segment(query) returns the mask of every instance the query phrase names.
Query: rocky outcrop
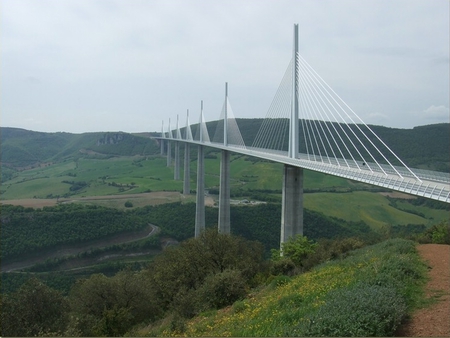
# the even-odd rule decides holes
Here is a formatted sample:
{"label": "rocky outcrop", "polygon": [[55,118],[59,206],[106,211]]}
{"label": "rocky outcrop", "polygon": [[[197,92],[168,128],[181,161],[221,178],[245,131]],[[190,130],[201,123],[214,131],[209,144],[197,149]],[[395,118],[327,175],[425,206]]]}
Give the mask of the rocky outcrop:
{"label": "rocky outcrop", "polygon": [[121,142],[124,138],[124,134],[122,133],[107,133],[103,135],[103,137],[97,140],[97,146],[111,144],[116,144]]}

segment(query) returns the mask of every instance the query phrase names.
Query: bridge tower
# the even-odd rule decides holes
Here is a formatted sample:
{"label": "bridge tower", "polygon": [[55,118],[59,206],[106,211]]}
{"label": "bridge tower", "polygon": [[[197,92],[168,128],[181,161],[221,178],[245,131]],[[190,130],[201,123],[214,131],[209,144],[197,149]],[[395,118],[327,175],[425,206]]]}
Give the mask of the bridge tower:
{"label": "bridge tower", "polygon": [[168,134],[168,139],[166,143],[167,143],[167,167],[170,167],[171,165],[171,158],[172,160],[171,153],[171,144],[170,140],[172,137],[172,132],[170,128],[170,119],[169,117]]}
{"label": "bridge tower", "polygon": [[163,138],[165,138],[164,127],[164,121],[162,121],[161,135],[160,146],[161,150],[160,148],[160,154],[163,155],[164,155],[164,142]]}
{"label": "bridge tower", "polygon": [[[219,200],[219,205],[218,228],[219,233],[230,233],[230,152],[227,150],[222,150],[221,156],[220,177]],[[225,99],[224,122],[224,147],[228,146],[228,114],[227,110],[228,102],[228,83],[225,83]]]}
{"label": "bridge tower", "polygon": [[[283,175],[281,228],[280,246],[290,238],[298,234],[303,235],[303,169],[285,164]],[[290,158],[297,158],[299,151],[299,106],[298,101],[299,87],[299,65],[298,42],[298,24],[294,24],[294,35],[293,62],[294,60],[292,79],[291,112],[289,134],[289,147],[288,154]]]}
{"label": "bridge tower", "polygon": [[[179,141],[175,141],[175,155],[174,174],[174,180],[180,180],[180,165],[181,167],[180,158],[180,146]],[[178,140],[181,139],[179,127],[179,116],[177,115],[176,135],[176,139]]]}
{"label": "bridge tower", "polygon": [[[204,185],[205,187],[204,166],[204,145],[198,145],[197,176],[196,202],[195,227],[195,238],[199,237],[201,233],[205,228],[205,192]],[[203,125],[204,121],[203,112],[203,101],[201,101],[201,110],[199,128],[199,141],[200,143],[204,142],[203,133]]]}
{"label": "bridge tower", "polygon": [[[185,195],[189,195],[190,193],[190,144],[187,142],[185,142],[184,155],[184,171],[183,190],[183,194]],[[189,126],[189,110],[187,110],[186,134],[186,140],[190,139],[189,138],[188,132]]]}

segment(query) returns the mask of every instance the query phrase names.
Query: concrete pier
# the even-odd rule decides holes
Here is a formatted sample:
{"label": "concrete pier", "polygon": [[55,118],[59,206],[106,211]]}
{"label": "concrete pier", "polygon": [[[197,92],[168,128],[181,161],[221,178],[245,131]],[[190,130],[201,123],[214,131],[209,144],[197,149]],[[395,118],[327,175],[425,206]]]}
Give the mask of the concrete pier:
{"label": "concrete pier", "polygon": [[220,174],[219,204],[218,229],[219,233],[223,233],[230,234],[230,152],[226,150],[222,150]]}
{"label": "concrete pier", "polygon": [[171,149],[171,143],[172,142],[168,141],[164,143],[168,144],[167,145],[167,167],[171,167],[172,162]]}
{"label": "concrete pier", "polygon": [[176,141],[175,144],[175,154],[174,173],[174,180],[180,180],[180,157],[179,146],[179,142]]}
{"label": "concrete pier", "polygon": [[196,201],[195,229],[195,237],[198,237],[205,228],[205,192],[204,185],[205,187],[204,178],[205,180],[204,173],[204,148],[201,144],[198,148],[197,178]]}
{"label": "concrete pier", "polygon": [[190,193],[190,147],[189,143],[185,143],[184,156],[184,173],[183,190],[183,194],[185,195],[189,195]]}
{"label": "concrete pier", "polygon": [[282,204],[281,227],[280,245],[288,240],[289,238],[298,234],[303,235],[303,169],[287,165],[284,165],[284,169],[282,193]]}

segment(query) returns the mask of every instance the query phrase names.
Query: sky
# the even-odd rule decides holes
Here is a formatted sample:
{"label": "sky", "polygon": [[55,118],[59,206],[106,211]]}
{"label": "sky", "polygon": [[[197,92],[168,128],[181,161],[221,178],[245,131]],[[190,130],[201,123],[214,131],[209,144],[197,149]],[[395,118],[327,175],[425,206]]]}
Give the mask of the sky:
{"label": "sky", "polygon": [[201,99],[204,103],[204,114],[207,121],[219,119],[224,100],[224,83],[228,81],[228,93],[234,116],[238,118],[264,118],[292,56],[293,26],[299,24],[299,53],[365,123],[397,128],[405,128],[449,121],[449,0],[120,0],[0,0],[1,72],[0,125],[37,131],[78,133],[104,131],[144,132],[161,130],[162,120],[167,130],[170,117],[172,129],[179,115],[180,126],[185,126],[188,109],[190,123],[198,123]]}

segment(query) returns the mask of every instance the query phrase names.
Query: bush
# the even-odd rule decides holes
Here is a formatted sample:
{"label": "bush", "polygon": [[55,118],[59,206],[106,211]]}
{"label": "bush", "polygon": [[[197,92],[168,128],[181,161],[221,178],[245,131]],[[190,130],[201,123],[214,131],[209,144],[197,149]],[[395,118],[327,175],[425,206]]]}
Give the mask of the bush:
{"label": "bush", "polygon": [[303,265],[306,270],[308,270],[315,266],[327,261],[338,258],[342,258],[349,252],[363,247],[365,244],[363,241],[357,238],[352,237],[350,238],[330,240],[328,239],[323,239],[319,241],[316,248],[314,252],[306,256],[303,261]]}
{"label": "bush", "polygon": [[49,287],[36,278],[32,277],[15,292],[7,296],[2,296],[1,327],[1,336],[39,336],[52,334],[55,335],[61,335],[64,331],[68,323],[68,303],[61,293]]}
{"label": "bush", "polygon": [[272,275],[277,275],[275,276],[282,275],[293,275],[293,273],[295,269],[295,265],[290,258],[282,258],[272,263],[271,270]]}
{"label": "bush", "polygon": [[304,320],[302,325],[298,329],[298,334],[308,336],[366,336],[393,336],[401,322],[406,316],[407,309],[404,301],[394,288],[372,285],[360,284],[355,286],[330,292],[326,298],[325,303],[318,311],[315,315],[310,316]]}
{"label": "bush", "polygon": [[239,270],[228,269],[220,273],[209,275],[205,280],[200,290],[199,290],[202,297],[206,302],[209,308],[218,309],[232,304],[236,301],[243,299],[246,294],[246,282]]}
{"label": "bush", "polygon": [[303,267],[303,262],[306,257],[310,254],[314,253],[317,244],[310,240],[305,236],[297,235],[289,238],[286,242],[282,243],[282,247],[281,250],[277,250],[273,249],[271,251],[272,260],[276,262],[284,258],[290,259],[295,265],[295,266],[300,268]]}
{"label": "bush", "polygon": [[432,228],[431,237],[432,243],[439,244],[450,244],[450,224],[446,224],[442,223]]}
{"label": "bush", "polygon": [[126,208],[132,208],[133,207],[133,203],[130,201],[126,201],[124,205]]}

